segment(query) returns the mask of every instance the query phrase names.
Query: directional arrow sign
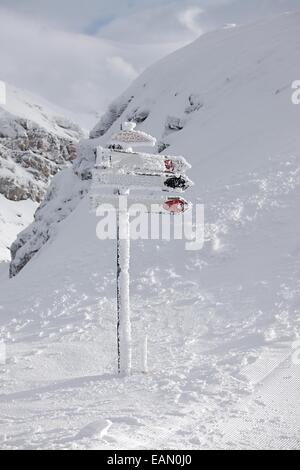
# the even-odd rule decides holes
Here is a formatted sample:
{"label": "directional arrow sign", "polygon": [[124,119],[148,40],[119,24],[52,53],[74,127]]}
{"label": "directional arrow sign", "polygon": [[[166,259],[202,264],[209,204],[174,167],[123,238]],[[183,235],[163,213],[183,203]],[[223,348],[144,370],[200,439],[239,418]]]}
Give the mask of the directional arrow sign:
{"label": "directional arrow sign", "polygon": [[125,187],[135,190],[148,189],[155,191],[182,192],[192,186],[193,182],[186,176],[178,176],[169,173],[155,174],[136,174],[122,172],[120,171],[116,172],[112,170],[95,170],[93,176],[93,186],[96,188],[100,186],[105,186],[114,188]]}
{"label": "directional arrow sign", "polygon": [[[179,214],[191,209],[192,204],[181,197],[163,197],[159,196],[143,197],[130,195],[126,197],[126,202],[129,215],[133,207],[138,204],[145,213],[166,214]],[[92,205],[94,212],[102,205],[106,205],[105,211],[109,211],[109,205],[114,211],[119,209],[119,197],[116,195],[110,194],[100,195],[92,195]]]}
{"label": "directional arrow sign", "polygon": [[183,157],[167,156],[143,153],[128,152],[106,149],[99,147],[97,150],[96,168],[103,169],[108,169],[121,170],[126,173],[143,174],[155,174],[168,173],[181,174],[190,169],[191,167]]}

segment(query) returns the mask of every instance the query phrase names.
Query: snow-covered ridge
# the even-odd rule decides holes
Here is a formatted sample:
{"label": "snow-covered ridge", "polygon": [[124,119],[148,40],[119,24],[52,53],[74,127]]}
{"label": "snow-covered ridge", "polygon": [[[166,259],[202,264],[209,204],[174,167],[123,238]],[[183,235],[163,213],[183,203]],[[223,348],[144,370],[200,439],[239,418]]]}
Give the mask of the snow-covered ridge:
{"label": "snow-covered ridge", "polygon": [[[193,134],[197,125],[199,134],[199,148],[203,147],[200,139],[211,140],[212,136],[206,132],[207,127],[214,125],[219,139],[224,130],[217,127],[217,123],[223,119],[223,114],[216,117],[214,124],[209,121],[215,109],[225,114],[228,105],[232,108],[227,124],[225,121],[223,128],[229,128],[228,137],[236,130],[236,134],[241,130],[245,133],[248,129],[247,124],[253,124],[257,129],[263,125],[267,128],[284,121],[278,110],[283,106],[285,111],[297,116],[298,108],[291,108],[291,83],[299,77],[299,66],[291,57],[295,57],[299,40],[297,34],[300,22],[300,12],[284,14],[269,21],[262,21],[256,24],[217,31],[204,35],[193,43],[163,59],[143,73],[122,96],[117,98],[91,132],[91,138],[100,138],[104,143],[119,128],[122,121],[132,120],[138,123],[138,128],[159,137],[158,149],[162,151],[170,146],[176,147],[179,142],[191,141],[190,147],[194,148]],[[272,122],[266,122],[270,114],[271,106],[277,116],[272,116]],[[189,153],[189,147],[185,147],[185,151]]]}
{"label": "snow-covered ridge", "polygon": [[[98,145],[105,146],[124,121],[136,121],[138,129],[158,137],[157,151],[188,156],[193,166],[192,177],[196,184],[191,192],[192,198],[203,197],[203,188],[210,184],[224,184],[240,177],[235,175],[253,172],[272,155],[285,154],[288,147],[290,153],[298,154],[300,146],[300,135],[298,131],[300,108],[291,104],[291,85],[299,73],[298,63],[292,58],[300,47],[299,29],[300,25],[300,14],[284,14],[277,18],[248,26],[222,30],[205,35],[190,45],[172,54],[151,67],[138,78],[127,91],[110,106],[107,112],[93,130],[89,141],[83,141],[78,150],[78,156],[73,165],[75,173],[79,176],[78,189],[81,184],[80,179],[89,181],[94,163],[94,149]],[[35,225],[22,236],[22,251],[35,253],[35,244],[31,244],[32,237],[29,232],[36,232]],[[18,262],[13,261],[12,267],[14,273],[18,272]],[[19,250],[13,249],[14,255]]]}

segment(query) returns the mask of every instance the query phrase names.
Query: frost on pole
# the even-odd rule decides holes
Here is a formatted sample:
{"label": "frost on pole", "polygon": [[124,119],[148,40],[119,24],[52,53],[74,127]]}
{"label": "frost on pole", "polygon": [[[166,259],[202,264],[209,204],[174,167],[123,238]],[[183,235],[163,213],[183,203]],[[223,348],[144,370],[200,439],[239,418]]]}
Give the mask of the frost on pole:
{"label": "frost on pole", "polygon": [[126,375],[130,374],[132,358],[131,343],[131,332],[130,309],[129,276],[130,246],[130,237],[129,214],[126,210],[122,209],[118,211],[118,221],[117,228],[118,232],[117,237],[117,296],[118,320],[117,327],[118,333],[117,337],[118,353],[118,367],[119,373]]}
{"label": "frost on pole", "polygon": [[6,86],[5,82],[1,81],[0,82],[0,105],[6,105]]}

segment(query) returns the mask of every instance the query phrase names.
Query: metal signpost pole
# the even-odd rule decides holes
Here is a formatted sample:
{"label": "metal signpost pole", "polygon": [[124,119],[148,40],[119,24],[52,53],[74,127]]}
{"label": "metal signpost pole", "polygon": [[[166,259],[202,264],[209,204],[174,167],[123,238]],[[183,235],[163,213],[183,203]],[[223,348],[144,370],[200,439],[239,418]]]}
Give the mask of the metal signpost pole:
{"label": "metal signpost pole", "polygon": [[124,203],[127,199],[128,191],[118,190],[119,207],[117,213],[117,337],[118,359],[118,373],[124,375],[129,375],[131,371],[132,354],[131,339],[130,297],[130,280],[129,271],[130,249],[130,232],[129,215],[127,207]]}

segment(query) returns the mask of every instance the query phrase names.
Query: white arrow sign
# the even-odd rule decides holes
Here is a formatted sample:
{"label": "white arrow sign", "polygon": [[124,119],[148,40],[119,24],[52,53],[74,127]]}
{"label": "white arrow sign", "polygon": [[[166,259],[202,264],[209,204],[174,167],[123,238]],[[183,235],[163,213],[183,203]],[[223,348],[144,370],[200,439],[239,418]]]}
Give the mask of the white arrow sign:
{"label": "white arrow sign", "polygon": [[183,157],[167,156],[143,153],[129,152],[105,149],[100,147],[97,150],[96,168],[103,169],[107,169],[122,170],[123,172],[139,174],[159,174],[168,172],[169,173],[181,174],[190,169],[191,167]]}

